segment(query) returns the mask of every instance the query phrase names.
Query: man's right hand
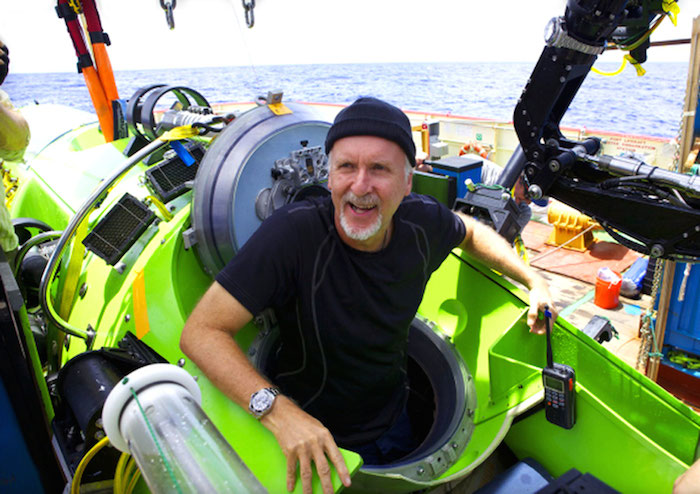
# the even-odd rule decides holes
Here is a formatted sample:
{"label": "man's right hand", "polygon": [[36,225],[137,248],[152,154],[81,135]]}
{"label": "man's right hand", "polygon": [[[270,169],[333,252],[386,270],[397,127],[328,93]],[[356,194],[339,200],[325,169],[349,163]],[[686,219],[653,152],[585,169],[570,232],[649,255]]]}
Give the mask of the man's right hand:
{"label": "man's right hand", "polygon": [[[232,337],[252,319],[252,314],[219,284],[215,282],[198,303],[185,325],[180,340],[181,349],[204,373],[212,383],[243,408],[247,409],[252,392],[272,385],[255,369]],[[324,493],[332,493],[331,472],[328,460],[332,462],[344,485],[350,486],[350,478],[346,464],[329,431],[316,419],[305,412],[286,396],[278,395],[270,412],[261,419],[262,424],[274,434],[287,459],[287,486],[289,491],[293,490],[296,483],[296,472],[298,463],[304,493],[312,493],[312,473],[311,462],[315,463]]]}
{"label": "man's right hand", "polygon": [[287,488],[290,492],[295,488],[298,464],[304,494],[311,494],[313,473],[310,462],[314,462],[324,493],[329,494],[334,492],[331,481],[331,470],[328,460],[332,462],[343,484],[347,487],[351,485],[350,476],[345,461],[328,429],[319,421],[305,412],[287,397],[279,394],[271,411],[261,419],[262,424],[274,434],[281,448],[287,459]]}

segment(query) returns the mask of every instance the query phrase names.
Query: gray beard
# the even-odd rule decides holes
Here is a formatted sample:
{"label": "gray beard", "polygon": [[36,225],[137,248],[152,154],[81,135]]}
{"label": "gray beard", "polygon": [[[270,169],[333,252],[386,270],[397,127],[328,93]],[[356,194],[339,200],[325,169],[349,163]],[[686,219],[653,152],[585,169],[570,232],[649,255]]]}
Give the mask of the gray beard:
{"label": "gray beard", "polygon": [[380,212],[376,220],[372,225],[364,228],[352,227],[349,223],[344,211],[340,211],[340,223],[346,235],[350,238],[357,241],[365,241],[378,233],[381,228],[383,218]]}

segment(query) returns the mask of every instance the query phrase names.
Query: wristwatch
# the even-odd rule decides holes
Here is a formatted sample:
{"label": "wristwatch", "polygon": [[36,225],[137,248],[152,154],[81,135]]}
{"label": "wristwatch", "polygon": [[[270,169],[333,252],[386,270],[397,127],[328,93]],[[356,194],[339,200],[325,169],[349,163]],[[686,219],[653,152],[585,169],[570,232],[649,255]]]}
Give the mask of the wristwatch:
{"label": "wristwatch", "polygon": [[249,410],[256,418],[260,419],[270,412],[277,396],[281,391],[277,388],[270,387],[268,388],[264,388],[253,393],[251,396],[249,404]]}

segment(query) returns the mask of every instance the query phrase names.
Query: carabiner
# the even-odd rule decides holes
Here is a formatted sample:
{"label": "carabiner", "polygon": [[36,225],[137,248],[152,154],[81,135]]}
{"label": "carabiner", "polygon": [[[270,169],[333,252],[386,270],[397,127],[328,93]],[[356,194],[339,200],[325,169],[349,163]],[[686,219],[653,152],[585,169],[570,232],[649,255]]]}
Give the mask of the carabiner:
{"label": "carabiner", "polygon": [[247,2],[246,0],[242,0],[245,16],[246,23],[249,29],[254,26],[254,16],[255,0],[250,0]]}
{"label": "carabiner", "polygon": [[171,2],[167,2],[164,0],[160,0],[161,8],[165,11],[166,15],[166,20],[168,24],[170,30],[173,30],[175,26],[174,23],[173,9],[176,7],[176,0],[172,0]]}

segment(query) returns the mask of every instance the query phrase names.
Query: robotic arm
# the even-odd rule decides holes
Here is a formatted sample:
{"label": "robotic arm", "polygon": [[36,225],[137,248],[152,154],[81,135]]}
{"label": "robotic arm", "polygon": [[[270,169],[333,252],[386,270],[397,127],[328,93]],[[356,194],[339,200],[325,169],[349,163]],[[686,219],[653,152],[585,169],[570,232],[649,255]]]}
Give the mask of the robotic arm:
{"label": "robotic arm", "polygon": [[[535,199],[546,195],[554,197],[596,219],[619,242],[635,250],[656,257],[679,259],[700,257],[700,178],[676,173],[654,167],[633,159],[599,156],[600,142],[593,137],[580,142],[567,140],[559,130],[560,121],[607,41],[612,40],[618,43],[641,36],[655,19],[665,14],[660,0],[568,0],[565,16],[551,19],[544,34],[547,43],[515,109],[514,126],[521,145],[513,155],[498,180],[498,184],[510,189],[523,171],[529,183],[528,192]],[[469,194],[457,204],[492,222],[498,231],[510,240],[518,233],[514,222],[509,219],[514,208],[498,191],[478,190]],[[639,62],[646,59],[647,39],[634,48],[633,54]]]}

